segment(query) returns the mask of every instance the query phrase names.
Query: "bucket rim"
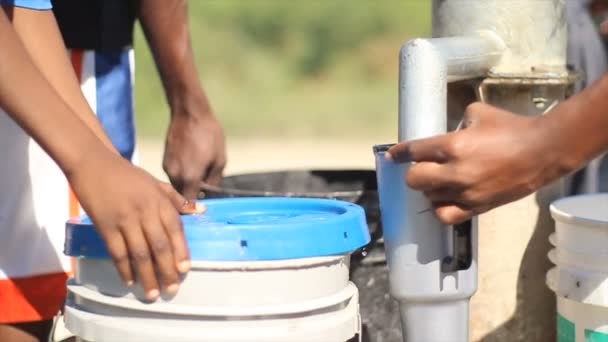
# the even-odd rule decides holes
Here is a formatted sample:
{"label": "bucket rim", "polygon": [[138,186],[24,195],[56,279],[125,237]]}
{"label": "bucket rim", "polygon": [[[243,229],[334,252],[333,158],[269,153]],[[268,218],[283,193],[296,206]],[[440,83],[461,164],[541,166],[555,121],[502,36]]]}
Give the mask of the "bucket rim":
{"label": "bucket rim", "polygon": [[593,198],[604,198],[608,201],[608,193],[598,193],[594,194],[587,194],[564,197],[553,202],[550,206],[551,215],[554,220],[561,223],[565,223],[574,224],[591,228],[608,228],[608,221],[604,221],[593,218],[584,217],[569,213],[564,210],[563,206],[577,200]]}
{"label": "bucket rim", "polygon": [[[196,202],[206,206],[207,210],[203,213],[190,215],[186,214],[180,215],[186,240],[189,247],[191,260],[210,261],[237,261],[294,259],[338,255],[351,253],[368,244],[371,239],[366,221],[364,209],[357,204],[340,200],[314,198],[260,197],[243,197],[201,200]],[[105,259],[110,258],[106,245],[91,219],[86,216],[78,216],[67,221],[65,233],[64,254],[74,257],[97,258]]]}
{"label": "bucket rim", "polygon": [[[204,181],[200,181],[199,187],[202,192],[224,193],[230,197],[286,197],[309,198],[324,198],[331,199],[357,197],[358,198],[362,196],[366,193],[377,192],[377,190],[365,189],[350,190],[330,191],[313,191],[309,192],[295,191],[281,192],[283,191],[269,191],[261,190],[241,189],[231,186],[223,186],[210,184]],[[303,172],[340,173],[361,174],[368,174],[370,177],[375,174],[376,170],[372,168],[349,168],[345,169],[323,168],[313,169],[296,168],[292,169],[288,169],[261,171],[246,172],[241,174],[236,174],[226,175],[225,178],[235,177],[254,176],[269,174],[296,173]]]}
{"label": "bucket rim", "polygon": [[392,147],[398,143],[387,143],[385,144],[377,144],[373,146],[373,152],[376,154],[381,154],[385,153]]}

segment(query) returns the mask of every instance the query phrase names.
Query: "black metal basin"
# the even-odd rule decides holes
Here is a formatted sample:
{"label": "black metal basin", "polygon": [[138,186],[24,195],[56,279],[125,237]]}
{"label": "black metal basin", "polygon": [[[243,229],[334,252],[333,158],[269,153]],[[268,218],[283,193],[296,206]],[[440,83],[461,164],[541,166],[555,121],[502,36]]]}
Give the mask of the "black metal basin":
{"label": "black metal basin", "polygon": [[360,308],[363,326],[362,342],[397,342],[402,341],[398,306],[389,296],[388,271],[384,253],[377,188],[376,175],[374,170],[296,170],[245,174],[225,177],[219,187],[202,183],[201,190],[207,198],[248,197],[264,197],[275,196],[327,198],[343,200],[358,204],[364,208],[372,240],[368,246],[352,254],[350,275],[351,279],[358,287],[360,294]]}

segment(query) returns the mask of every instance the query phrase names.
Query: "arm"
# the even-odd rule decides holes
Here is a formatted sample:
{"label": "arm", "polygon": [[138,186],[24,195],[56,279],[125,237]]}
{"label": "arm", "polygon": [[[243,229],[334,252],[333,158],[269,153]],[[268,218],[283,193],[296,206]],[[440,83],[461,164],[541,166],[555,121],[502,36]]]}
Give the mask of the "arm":
{"label": "arm", "polygon": [[[151,176],[142,170],[134,167],[118,155],[107,148],[84,121],[85,115],[78,116],[62,97],[58,95],[47,78],[42,74],[20,40],[4,12],[0,10],[0,99],[0,105],[57,163],[66,175],[83,206],[95,224],[104,240],[122,278],[129,285],[134,279],[130,261],[136,265],[138,278],[150,300],[159,297],[159,281],[169,293],[177,290],[180,272],[186,272],[189,267],[187,247],[177,210],[185,200],[171,189],[165,189]],[[52,20],[28,22],[42,32],[50,32]],[[53,16],[51,11],[42,11],[40,15]],[[158,281],[154,268],[156,264],[160,274]],[[39,41],[41,52],[46,41]]]}
{"label": "arm", "polygon": [[[66,174],[70,175],[86,157],[86,150],[80,146],[88,146],[92,153],[107,153],[101,146],[92,131],[86,127],[82,121],[73,116],[71,108],[53,90],[48,81],[35,65],[8,21],[3,10],[0,19],[0,45],[4,48],[0,49],[0,95],[1,107],[51,155]],[[68,135],[71,139],[62,139]]]}
{"label": "arm", "polygon": [[225,163],[224,135],[221,128],[212,112],[207,98],[199,81],[194,61],[187,20],[187,8],[185,0],[138,0],[138,16],[149,44],[161,77],[171,112],[171,120],[167,135],[163,166],[173,185],[189,199],[195,198],[199,192],[201,180],[211,183],[219,183]]}
{"label": "arm", "polygon": [[423,191],[434,204],[437,216],[446,223],[456,223],[499,206],[523,197],[566,174],[575,170],[608,148],[608,75],[604,75],[601,79],[577,95],[565,101],[544,116],[526,117],[507,112],[484,104],[476,103],[467,108],[465,116],[467,124],[465,129],[436,137],[400,143],[389,150],[389,158],[399,162],[412,160],[416,162],[406,175],[408,185],[417,190]]}
{"label": "arm", "polygon": [[[101,125],[92,111],[82,93],[72,67],[66,57],[66,50],[57,26],[54,16],[46,11],[34,11],[19,7],[9,8],[8,14],[13,27],[34,64],[67,105],[71,108],[107,147],[118,153],[105,133]],[[47,28],[40,31],[40,27]]]}

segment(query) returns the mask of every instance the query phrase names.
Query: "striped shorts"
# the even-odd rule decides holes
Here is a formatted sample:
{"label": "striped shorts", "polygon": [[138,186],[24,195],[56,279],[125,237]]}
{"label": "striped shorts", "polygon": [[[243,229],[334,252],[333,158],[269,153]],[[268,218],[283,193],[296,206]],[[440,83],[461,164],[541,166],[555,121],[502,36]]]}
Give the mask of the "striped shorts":
{"label": "striped shorts", "polygon": [[[66,295],[65,282],[72,269],[71,260],[63,255],[64,231],[65,221],[71,216],[81,214],[82,210],[70,190],[68,182],[58,167],[42,149],[18,126],[3,112],[0,116],[0,200],[0,323],[13,323],[51,319],[62,307]],[[70,50],[71,59],[85,97],[119,152],[127,159],[133,159],[135,144],[135,136],[133,118],[133,93],[134,67],[133,50],[129,49],[105,52]]]}

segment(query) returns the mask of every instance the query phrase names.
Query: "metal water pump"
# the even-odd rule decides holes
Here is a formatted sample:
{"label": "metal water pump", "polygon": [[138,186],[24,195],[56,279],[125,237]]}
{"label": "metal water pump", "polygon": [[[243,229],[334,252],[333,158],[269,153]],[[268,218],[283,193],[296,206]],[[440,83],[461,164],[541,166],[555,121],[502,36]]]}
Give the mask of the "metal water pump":
{"label": "metal water pump", "polygon": [[[463,111],[448,103],[448,82],[470,90],[473,99],[460,99],[462,103],[479,100],[523,114],[542,114],[567,96],[567,90],[573,79],[566,67],[566,26],[563,0],[433,0],[433,38],[409,40],[400,50],[399,89],[399,141],[423,138],[445,133],[454,128]],[[504,246],[505,240],[488,241],[480,250],[490,247],[501,250],[505,258],[511,248],[525,250],[536,227],[541,205],[532,205],[522,218],[517,230],[509,230],[508,223],[480,217],[456,226],[446,226],[435,218],[431,204],[422,194],[406,187],[403,178],[411,163],[396,164],[383,158],[389,145],[377,145],[375,149],[381,212],[386,247],[391,295],[399,302],[404,342],[456,342],[488,336],[504,322],[514,319],[525,320],[529,317],[511,318],[513,312],[501,307],[491,307],[498,302],[490,301],[471,307],[475,317],[482,309],[493,323],[469,329],[470,299],[477,291],[478,265],[478,231],[503,229],[505,234],[521,234],[516,246]],[[507,293],[492,293],[493,288],[483,288],[482,276],[482,291],[488,296],[515,296],[515,286]],[[519,277],[517,264],[514,269],[507,269],[503,275],[517,283]],[[522,262],[522,256],[515,253],[512,264]],[[539,283],[543,284],[545,271],[538,270]],[[510,335],[503,340],[516,341],[520,336]],[[492,274],[496,269],[486,268],[481,273]],[[537,329],[551,329],[549,322]],[[546,314],[551,315],[550,302]],[[552,322],[555,316],[548,316]]]}

